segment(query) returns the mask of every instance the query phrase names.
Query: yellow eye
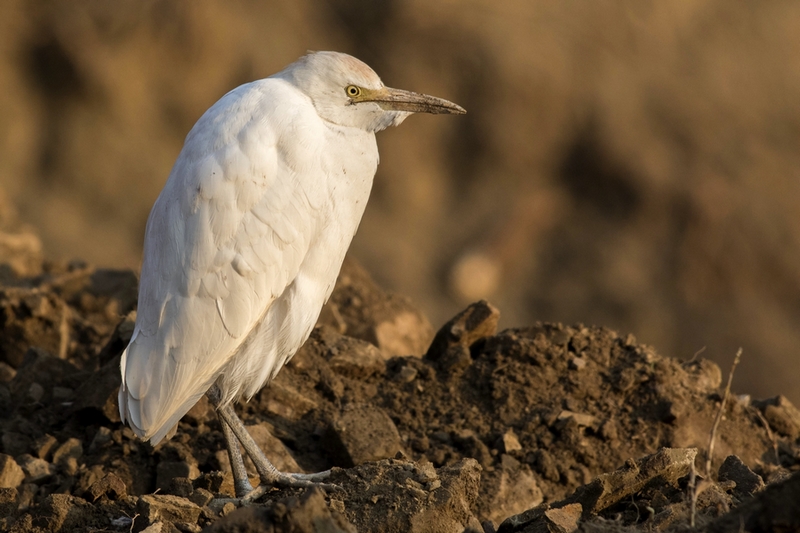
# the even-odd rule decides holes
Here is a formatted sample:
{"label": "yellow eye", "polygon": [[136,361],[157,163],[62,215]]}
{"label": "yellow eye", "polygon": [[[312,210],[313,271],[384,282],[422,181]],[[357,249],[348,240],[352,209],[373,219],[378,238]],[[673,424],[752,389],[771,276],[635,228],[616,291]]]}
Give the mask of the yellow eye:
{"label": "yellow eye", "polygon": [[362,89],[357,86],[353,85],[348,85],[345,89],[347,95],[352,98],[352,97],[356,97],[360,95],[361,94],[361,90]]}

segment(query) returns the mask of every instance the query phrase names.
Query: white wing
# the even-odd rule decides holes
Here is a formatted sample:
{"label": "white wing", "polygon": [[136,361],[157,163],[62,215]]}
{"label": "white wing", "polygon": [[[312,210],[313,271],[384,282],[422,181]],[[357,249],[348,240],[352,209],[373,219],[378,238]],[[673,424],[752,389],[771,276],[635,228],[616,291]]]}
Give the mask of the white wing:
{"label": "white wing", "polygon": [[[323,126],[306,97],[281,80],[267,79],[240,87],[226,95],[203,115],[191,132],[163,190],[155,204],[147,223],[136,328],[121,363],[123,380],[119,395],[121,415],[140,437],[158,443],[205,392],[276,299],[294,279],[319,229],[317,195],[313,189],[313,177],[321,172],[317,151],[323,147]],[[282,101],[285,105],[274,107],[273,101]]]}

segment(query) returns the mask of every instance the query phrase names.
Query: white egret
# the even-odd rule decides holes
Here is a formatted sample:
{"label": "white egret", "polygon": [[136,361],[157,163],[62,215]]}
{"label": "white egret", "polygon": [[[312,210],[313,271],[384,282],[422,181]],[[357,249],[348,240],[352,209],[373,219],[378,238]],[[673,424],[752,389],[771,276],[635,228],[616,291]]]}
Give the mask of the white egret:
{"label": "white egret", "polygon": [[238,87],[219,99],[194,125],[147,222],[136,325],[131,340],[121,358],[120,414],[138,436],[155,444],[175,431],[178,421],[206,392],[217,410],[230,456],[237,497],[256,497],[245,473],[237,439],[256,465],[261,481],[260,492],[270,485],[307,486],[325,478],[328,472],[313,474],[285,474],[276,469],[257,446],[234,411],[231,403],[242,397],[250,398],[275,376],[308,337],[333,287],[347,250],[362,217],[379,160],[375,132],[400,123],[413,112],[463,114],[460,106],[432,96],[385,87],[373,69],[350,55],[332,52],[317,52],[306,55],[273,76]]}

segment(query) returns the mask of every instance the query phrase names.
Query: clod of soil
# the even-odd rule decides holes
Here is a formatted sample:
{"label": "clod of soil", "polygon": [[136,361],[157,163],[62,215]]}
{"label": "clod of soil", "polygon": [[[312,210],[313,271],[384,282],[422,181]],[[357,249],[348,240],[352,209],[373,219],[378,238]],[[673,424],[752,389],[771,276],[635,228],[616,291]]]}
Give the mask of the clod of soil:
{"label": "clod of soil", "polygon": [[267,389],[237,407],[252,434],[280,468],[309,472],[333,468],[332,481],[341,491],[272,490],[253,506],[237,509],[222,434],[212,407],[203,399],[181,420],[176,437],[153,448],[120,424],[115,402],[120,354],[132,332],[137,278],[131,272],[102,270],[83,265],[45,265],[35,276],[9,277],[0,291],[0,531],[23,533],[54,531],[301,531],[504,532],[571,531],[589,524],[596,530],[626,527],[650,531],[685,530],[693,515],[699,531],[735,531],[741,522],[753,530],[800,529],[800,518],[789,501],[800,501],[800,413],[784,396],[752,402],[747,396],[733,396],[724,407],[709,478],[704,469],[710,429],[722,402],[720,368],[705,359],[678,361],[605,328],[542,323],[496,332],[498,310],[486,302],[475,302],[434,334],[427,321],[407,300],[381,292],[358,265],[348,260],[332,298],[310,339]]}

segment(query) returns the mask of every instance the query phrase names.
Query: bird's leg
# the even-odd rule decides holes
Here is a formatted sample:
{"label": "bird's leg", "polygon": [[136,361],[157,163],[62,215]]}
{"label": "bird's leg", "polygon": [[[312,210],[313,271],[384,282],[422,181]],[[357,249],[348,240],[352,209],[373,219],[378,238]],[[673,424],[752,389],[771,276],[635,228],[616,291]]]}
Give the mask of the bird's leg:
{"label": "bird's leg", "polygon": [[292,473],[284,473],[279,471],[269,460],[246,429],[234,410],[231,404],[219,407],[218,412],[223,421],[228,424],[233,432],[240,441],[245,451],[251,458],[261,479],[263,485],[275,486],[304,487],[317,486],[324,489],[339,489],[334,485],[318,483],[330,476],[330,470],[312,474]]}
{"label": "bird's leg", "polygon": [[[219,416],[228,454],[234,482],[235,493],[237,498],[241,498],[252,492],[253,488],[248,478],[242,455],[239,446],[239,442],[236,438],[229,425]],[[215,407],[219,405],[221,398],[219,388],[214,384],[207,392],[208,398]]]}
{"label": "bird's leg", "polygon": [[220,418],[220,422],[222,427],[234,480],[234,485],[236,497],[241,498],[252,492],[253,488],[248,478],[244,464],[242,455],[239,448],[239,443],[231,429],[226,422]]}
{"label": "bird's leg", "polygon": [[[287,473],[280,472],[269,460],[246,429],[230,404],[221,405],[221,397],[218,388],[214,384],[207,394],[212,403],[216,408],[223,427],[230,431],[241,442],[242,446],[253,462],[261,480],[261,485],[244,496],[242,500],[252,500],[258,498],[271,486],[306,487],[317,486],[324,489],[334,490],[339,488],[334,485],[319,482],[330,476],[330,470],[313,474]],[[232,457],[234,447],[229,445],[229,452]],[[231,461],[232,469],[235,468],[233,458]],[[237,497],[240,491],[237,487]],[[238,455],[238,445],[236,451]]]}

